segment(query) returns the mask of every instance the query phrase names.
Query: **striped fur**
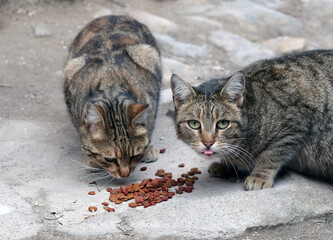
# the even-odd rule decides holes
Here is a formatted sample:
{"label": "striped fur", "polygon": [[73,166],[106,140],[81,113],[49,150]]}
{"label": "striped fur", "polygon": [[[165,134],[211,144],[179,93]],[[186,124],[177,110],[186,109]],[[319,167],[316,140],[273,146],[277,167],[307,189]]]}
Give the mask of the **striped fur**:
{"label": "striped fur", "polygon": [[152,161],[157,160],[157,150],[149,145],[155,121],[161,84],[161,74],[160,53],[154,38],[146,26],[127,16],[106,16],[94,20],[82,29],[73,42],[69,51],[69,57],[64,72],[64,93],[67,106],[73,122],[79,132],[83,150],[88,157],[85,163],[90,166],[101,167],[114,177],[121,178],[129,176],[139,161],[144,160]]}
{"label": "striped fur", "polygon": [[[230,78],[209,81],[197,87],[191,87],[185,81],[174,75],[171,80],[176,112],[176,129],[179,138],[201,154],[208,150],[215,153],[204,156],[222,159],[220,164],[213,163],[209,169],[211,175],[228,174],[228,169],[234,171],[238,165],[247,168],[252,172],[245,180],[245,189],[254,190],[272,187],[276,175],[281,168],[285,166],[302,173],[333,180],[333,50],[315,50],[257,62],[244,69]],[[189,125],[189,119],[199,121],[201,125],[200,129],[192,129]],[[218,120],[229,120],[229,125],[224,129],[217,129]]]}

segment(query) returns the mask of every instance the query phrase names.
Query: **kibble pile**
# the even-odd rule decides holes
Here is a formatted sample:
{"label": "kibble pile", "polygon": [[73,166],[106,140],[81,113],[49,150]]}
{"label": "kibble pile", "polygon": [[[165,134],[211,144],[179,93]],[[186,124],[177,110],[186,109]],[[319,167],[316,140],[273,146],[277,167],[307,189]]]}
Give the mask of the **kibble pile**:
{"label": "kibble pile", "polygon": [[[192,168],[191,170],[183,174],[176,180],[172,178],[172,173],[166,173],[164,169],[158,170],[155,174],[156,178],[143,179],[140,183],[136,183],[130,184],[126,186],[120,186],[120,188],[108,188],[106,189],[110,194],[109,200],[116,204],[120,204],[127,201],[134,199],[134,201],[130,202],[128,205],[133,208],[143,206],[144,208],[152,206],[172,198],[176,194],[174,193],[181,194],[184,192],[191,193],[193,189],[193,185],[198,178],[194,175],[202,173],[196,168]],[[116,209],[108,207],[109,203],[107,201],[102,203],[104,210],[110,212],[114,212]],[[87,209],[91,212],[97,211],[97,207],[91,206]],[[171,191],[172,187],[176,187],[175,192]],[[87,194],[91,195],[95,195],[93,191],[92,191]],[[181,167],[185,166],[182,163],[180,166]]]}

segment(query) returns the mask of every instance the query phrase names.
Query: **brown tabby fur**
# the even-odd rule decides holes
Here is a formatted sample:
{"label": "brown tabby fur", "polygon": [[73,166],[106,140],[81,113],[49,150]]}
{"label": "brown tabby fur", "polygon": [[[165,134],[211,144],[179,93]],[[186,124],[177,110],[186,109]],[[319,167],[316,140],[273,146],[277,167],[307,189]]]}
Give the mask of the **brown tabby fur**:
{"label": "brown tabby fur", "polygon": [[103,168],[114,177],[121,178],[128,177],[140,160],[157,161],[157,150],[149,145],[154,125],[158,104],[161,81],[160,53],[154,38],[146,26],[129,17],[123,16],[106,16],[94,20],[90,23],[77,35],[70,48],[68,61],[64,73],[64,92],[66,101],[72,120],[80,135],[83,150],[88,157],[85,162],[88,166]]}
{"label": "brown tabby fur", "polygon": [[[245,190],[254,190],[272,187],[274,179],[281,167],[286,166],[300,172],[333,180],[333,50],[318,50],[288,55],[276,59],[259,61],[226,79],[212,80],[197,87],[193,87],[173,74],[171,81],[176,111],[176,129],[179,138],[188,144],[200,154],[208,150],[215,153],[206,156],[210,158],[222,158],[221,163],[213,163],[209,169],[210,175],[215,176],[227,175],[230,170],[242,165],[253,171],[245,180]],[[201,125],[200,129],[192,129],[189,125],[189,119],[199,121]],[[223,129],[217,129],[218,120],[229,120],[229,125]]]}

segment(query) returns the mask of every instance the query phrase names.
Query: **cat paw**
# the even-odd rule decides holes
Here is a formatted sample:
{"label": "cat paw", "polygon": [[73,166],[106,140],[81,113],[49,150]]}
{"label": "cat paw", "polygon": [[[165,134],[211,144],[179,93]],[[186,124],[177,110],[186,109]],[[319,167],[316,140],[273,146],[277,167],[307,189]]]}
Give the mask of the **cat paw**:
{"label": "cat paw", "polygon": [[87,167],[96,168],[102,168],[102,167],[90,158],[86,158],[84,162],[84,163]]}
{"label": "cat paw", "polygon": [[248,176],[245,181],[244,185],[246,190],[250,191],[251,190],[258,190],[266,188],[272,188],[273,186],[273,181],[266,179],[261,178],[252,176]]}
{"label": "cat paw", "polygon": [[149,162],[154,162],[158,160],[158,153],[159,153],[157,149],[155,147],[151,146],[146,150],[145,156],[143,157],[142,162],[151,163]]}
{"label": "cat paw", "polygon": [[226,172],[225,165],[222,164],[217,162],[212,163],[209,167],[208,170],[208,172],[210,177],[224,177],[224,173]]}

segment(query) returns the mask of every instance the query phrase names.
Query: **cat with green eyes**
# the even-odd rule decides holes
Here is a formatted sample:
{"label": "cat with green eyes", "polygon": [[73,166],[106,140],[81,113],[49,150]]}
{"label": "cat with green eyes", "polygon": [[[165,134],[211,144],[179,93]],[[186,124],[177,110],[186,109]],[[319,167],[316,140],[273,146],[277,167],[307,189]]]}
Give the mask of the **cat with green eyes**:
{"label": "cat with green eyes", "polygon": [[245,190],[255,190],[272,187],[276,176],[281,168],[287,167],[299,172],[327,179],[333,181],[333,50],[316,50],[288,55],[275,59],[259,61],[228,78],[211,80],[195,87],[173,74],[171,80],[171,85],[176,113],[175,120],[176,131],[179,138],[200,154],[208,159],[216,159],[220,161],[211,164],[208,170],[211,176],[227,177],[238,168],[246,168],[251,173],[245,180]]}

